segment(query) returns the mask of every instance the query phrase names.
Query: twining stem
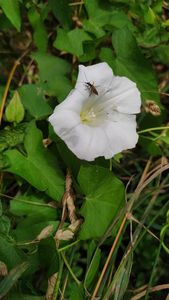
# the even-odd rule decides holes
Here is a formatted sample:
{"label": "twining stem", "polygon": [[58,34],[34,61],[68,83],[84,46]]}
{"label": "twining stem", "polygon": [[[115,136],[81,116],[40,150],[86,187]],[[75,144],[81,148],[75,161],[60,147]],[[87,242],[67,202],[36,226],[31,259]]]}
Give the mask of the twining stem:
{"label": "twining stem", "polygon": [[[64,296],[68,282],[69,274],[70,276],[69,270],[67,270],[66,275],[64,279],[63,286],[61,291],[61,295],[60,300],[64,300],[65,298]],[[75,248],[73,248],[70,255],[69,263],[70,265],[72,264],[75,253]]]}
{"label": "twining stem", "polygon": [[57,278],[56,283],[52,297],[52,299],[50,300],[57,300],[58,295],[60,286],[61,279],[63,271],[63,267],[64,263],[62,259],[61,258],[60,256],[59,265],[59,270]]}
{"label": "twining stem", "polygon": [[17,67],[20,63],[19,60],[16,60],[10,72],[5,88],[4,93],[2,99],[1,107],[0,108],[0,125],[1,125],[3,114],[4,109],[6,100],[10,85],[12,79],[14,74]]}
{"label": "twining stem", "polygon": [[110,159],[109,168],[110,172],[112,172],[112,168],[113,162],[112,158]]}
{"label": "twining stem", "polygon": [[118,242],[120,236],[125,225],[126,221],[128,218],[128,213],[126,213],[121,224],[115,239],[108,256],[103,269],[96,286],[92,295],[91,300],[94,300],[98,291],[99,288],[102,280],[104,276],[109,263],[113,252]]}
{"label": "twining stem", "polygon": [[72,277],[75,281],[77,284],[78,286],[80,283],[80,282],[75,275],[72,270],[66,258],[64,253],[62,252],[61,251],[61,255],[66,266],[69,271],[69,273],[70,273]]}
{"label": "twining stem", "polygon": [[150,92],[151,93],[161,94],[167,96],[169,96],[169,93],[162,92],[158,91],[160,92],[152,91],[141,91],[144,93]]}
{"label": "twining stem", "polygon": [[169,126],[163,126],[161,127],[156,127],[145,129],[137,132],[139,133],[137,134],[141,134],[147,132],[155,131],[169,129]]}
{"label": "twining stem", "polygon": [[67,245],[63,247],[58,249],[58,252],[61,252],[66,250],[78,243],[81,241],[79,240],[77,240],[73,242],[72,243]]}

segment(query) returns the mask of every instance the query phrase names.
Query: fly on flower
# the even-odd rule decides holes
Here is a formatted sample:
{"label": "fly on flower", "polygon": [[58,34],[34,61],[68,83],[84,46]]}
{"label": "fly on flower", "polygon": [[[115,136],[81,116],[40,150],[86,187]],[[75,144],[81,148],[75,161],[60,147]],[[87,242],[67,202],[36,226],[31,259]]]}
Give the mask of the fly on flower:
{"label": "fly on flower", "polygon": [[94,87],[94,83],[92,84],[89,82],[85,82],[85,84],[90,93],[89,92],[90,97],[92,94],[98,95],[98,92],[95,86]]}
{"label": "fly on flower", "polygon": [[89,80],[88,82],[86,74],[84,71],[85,81],[84,83],[86,88],[89,92],[89,96],[93,95],[91,94],[98,95],[98,92],[94,84],[94,81],[92,84]]}
{"label": "fly on flower", "polygon": [[136,131],[136,114],[140,112],[141,99],[139,90],[134,82],[125,77],[114,76],[112,70],[107,63],[99,63],[94,65],[88,66],[79,65],[79,72],[75,88],[66,98],[63,102],[56,107],[53,113],[49,118],[49,120],[58,136],[66,143],[68,147],[78,158],[91,161],[98,157],[103,156],[107,159],[124,150],[134,148],[138,140],[138,135]]}

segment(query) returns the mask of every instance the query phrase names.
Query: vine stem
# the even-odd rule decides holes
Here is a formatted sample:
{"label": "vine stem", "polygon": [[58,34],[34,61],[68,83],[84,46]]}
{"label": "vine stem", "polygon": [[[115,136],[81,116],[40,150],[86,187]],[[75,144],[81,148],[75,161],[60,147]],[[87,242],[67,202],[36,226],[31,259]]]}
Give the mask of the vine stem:
{"label": "vine stem", "polygon": [[61,255],[66,266],[73,279],[74,279],[78,286],[81,282],[77,279],[77,278],[73,272],[65,256],[63,252],[61,252]]}
{"label": "vine stem", "polygon": [[4,93],[2,99],[2,103],[0,109],[0,125],[1,125],[3,114],[4,109],[6,100],[10,85],[12,79],[14,74],[17,67],[20,63],[19,60],[16,60],[10,72],[5,88]]}
{"label": "vine stem", "polygon": [[78,243],[81,241],[79,240],[77,240],[72,243],[68,245],[58,249],[58,253],[66,250]]}
{"label": "vine stem", "polygon": [[156,127],[150,128],[144,130],[138,131],[138,134],[144,133],[152,131],[156,131],[161,130],[169,129],[169,126],[164,126],[160,127]]}
{"label": "vine stem", "polygon": [[110,172],[112,172],[112,168],[113,164],[112,157],[109,161],[109,168]]}
{"label": "vine stem", "polygon": [[50,300],[57,300],[58,295],[60,286],[61,279],[63,271],[63,267],[64,263],[62,259],[60,259],[60,263],[58,275],[56,282],[56,283],[52,297],[52,299]]}

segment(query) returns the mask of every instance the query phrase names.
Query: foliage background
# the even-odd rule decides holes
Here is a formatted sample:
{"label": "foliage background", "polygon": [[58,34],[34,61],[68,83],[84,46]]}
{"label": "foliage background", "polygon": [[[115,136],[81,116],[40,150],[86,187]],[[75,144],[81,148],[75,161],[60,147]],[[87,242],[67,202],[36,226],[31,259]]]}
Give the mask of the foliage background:
{"label": "foliage background", "polygon": [[[0,135],[0,166],[1,170],[0,185],[0,299],[20,300],[63,299],[93,299],[98,281],[112,245],[115,247],[96,295],[101,299],[167,299],[168,279],[168,261],[167,232],[169,224],[166,218],[168,207],[168,153],[169,136],[168,125],[168,85],[169,43],[168,26],[169,5],[166,1],[86,0],[82,2],[75,2],[67,0],[30,0],[0,0],[0,26],[1,30],[0,59],[0,96],[1,101],[0,120],[1,124]],[[136,149],[117,155],[112,161],[106,161],[101,158],[90,164],[77,159],[54,133],[47,120],[56,105],[62,101],[73,87],[77,77],[78,63],[88,65],[105,60],[112,68],[115,75],[125,76],[136,82],[142,96],[142,111],[138,118],[139,142]],[[63,209],[61,200],[64,194],[67,169],[71,170],[73,192],[76,197],[75,206],[75,221],[80,219],[82,223],[70,240],[55,243],[57,230],[62,218]],[[158,116],[145,112],[146,100],[154,101],[162,111]],[[68,213],[63,225],[65,229],[74,224]],[[140,287],[143,287],[144,296],[141,295]],[[118,240],[113,244],[116,236]]]}

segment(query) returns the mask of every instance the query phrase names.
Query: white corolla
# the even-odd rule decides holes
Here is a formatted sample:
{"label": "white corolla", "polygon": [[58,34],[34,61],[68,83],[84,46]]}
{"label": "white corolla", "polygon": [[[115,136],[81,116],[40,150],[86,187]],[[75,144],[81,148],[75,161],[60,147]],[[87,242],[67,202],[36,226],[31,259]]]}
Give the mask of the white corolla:
{"label": "white corolla", "polygon": [[136,131],[136,114],[140,112],[141,99],[139,90],[134,82],[125,77],[114,76],[112,70],[107,63],[100,63],[86,67],[82,65],[79,65],[79,73],[75,87],[63,102],[56,107],[53,113],[49,118],[49,121],[52,125],[56,133],[67,145],[70,150],[80,159],[91,161],[98,157],[103,156],[107,159],[111,158],[116,154],[124,150],[134,148],[138,140],[138,135]]}

